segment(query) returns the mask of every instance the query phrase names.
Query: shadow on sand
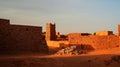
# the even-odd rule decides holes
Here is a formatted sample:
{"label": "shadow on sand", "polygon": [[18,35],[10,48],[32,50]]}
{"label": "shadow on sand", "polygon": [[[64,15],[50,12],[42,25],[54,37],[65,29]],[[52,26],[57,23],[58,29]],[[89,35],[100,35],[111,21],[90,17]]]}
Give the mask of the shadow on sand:
{"label": "shadow on sand", "polygon": [[0,67],[120,67],[120,55],[92,55],[88,56],[84,55],[80,55],[78,56],[61,56],[63,57],[57,56],[33,56],[19,57],[21,56],[14,58],[16,57],[6,57],[2,58],[1,56],[0,61]]}

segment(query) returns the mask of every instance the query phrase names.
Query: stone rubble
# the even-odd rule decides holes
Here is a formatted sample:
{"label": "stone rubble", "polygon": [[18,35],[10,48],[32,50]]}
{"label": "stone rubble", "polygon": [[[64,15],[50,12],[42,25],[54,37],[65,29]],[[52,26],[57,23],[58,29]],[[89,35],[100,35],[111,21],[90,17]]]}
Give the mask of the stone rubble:
{"label": "stone rubble", "polygon": [[67,47],[58,51],[56,54],[59,55],[76,55],[83,54],[83,51],[78,50],[77,51],[76,46],[70,46],[72,47]]}

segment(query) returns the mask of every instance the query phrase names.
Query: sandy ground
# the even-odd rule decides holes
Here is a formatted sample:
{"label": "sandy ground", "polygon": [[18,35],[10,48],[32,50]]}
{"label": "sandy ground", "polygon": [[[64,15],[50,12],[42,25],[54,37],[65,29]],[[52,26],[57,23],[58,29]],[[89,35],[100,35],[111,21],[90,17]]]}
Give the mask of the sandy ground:
{"label": "sandy ground", "polygon": [[60,55],[62,56],[56,55],[47,55],[43,56],[37,55],[27,55],[11,56],[0,56],[0,67],[120,67],[120,48],[113,48],[115,49],[99,50],[93,51],[86,54],[76,55],[78,56],[74,55]]}

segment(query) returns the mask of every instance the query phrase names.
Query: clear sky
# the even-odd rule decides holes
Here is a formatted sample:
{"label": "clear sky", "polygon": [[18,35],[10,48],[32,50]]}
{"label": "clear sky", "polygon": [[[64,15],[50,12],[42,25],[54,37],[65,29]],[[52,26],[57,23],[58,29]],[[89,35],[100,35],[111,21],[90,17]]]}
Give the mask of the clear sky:
{"label": "clear sky", "polygon": [[43,31],[45,31],[45,24],[48,22],[55,22],[56,24],[56,30],[62,33],[79,32],[88,32],[93,33],[97,31],[106,30],[111,30],[115,32],[113,33],[117,33],[117,26],[120,22],[120,0],[0,0],[0,18],[3,18],[10,19],[12,24],[20,24],[25,25],[23,24],[30,25],[39,26],[43,26]]}

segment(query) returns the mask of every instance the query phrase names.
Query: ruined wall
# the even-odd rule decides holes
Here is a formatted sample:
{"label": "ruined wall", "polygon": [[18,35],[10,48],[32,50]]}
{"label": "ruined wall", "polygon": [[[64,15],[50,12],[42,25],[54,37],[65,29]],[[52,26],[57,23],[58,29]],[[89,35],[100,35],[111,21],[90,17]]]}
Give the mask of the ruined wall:
{"label": "ruined wall", "polygon": [[[88,49],[86,48],[90,49],[88,48],[93,49],[107,49],[116,47],[120,46],[119,41],[119,36],[114,35],[106,36],[100,36],[94,35],[84,36],[80,36],[79,33],[72,33],[74,34],[69,34],[68,37],[70,45],[76,45],[81,46],[79,47],[84,49],[84,48]],[[83,46],[86,45],[86,47]]]}
{"label": "ruined wall", "polygon": [[56,29],[55,24],[47,23],[46,26],[46,40],[56,40]]}
{"label": "ruined wall", "polygon": [[8,19],[7,21],[2,19],[1,20],[3,21],[0,21],[0,51],[1,55],[3,53],[46,53],[48,52],[48,48],[45,40],[42,39],[42,34],[41,36],[42,31],[42,27],[31,26],[17,25],[10,25]]}

